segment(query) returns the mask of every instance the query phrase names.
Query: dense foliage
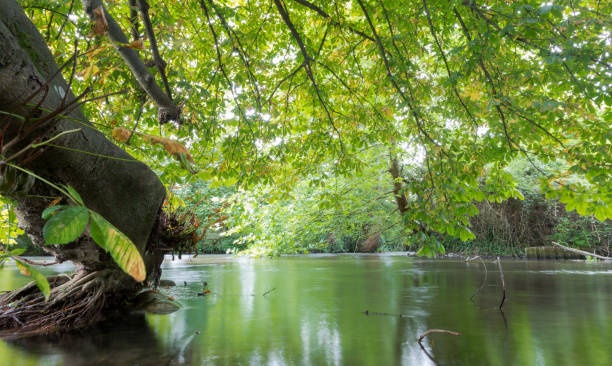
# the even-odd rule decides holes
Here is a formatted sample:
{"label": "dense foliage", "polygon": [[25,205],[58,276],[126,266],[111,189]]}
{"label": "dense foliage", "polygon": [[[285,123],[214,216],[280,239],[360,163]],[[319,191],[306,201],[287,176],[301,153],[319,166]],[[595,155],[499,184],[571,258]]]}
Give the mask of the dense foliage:
{"label": "dense foliage", "polygon": [[[222,184],[241,194],[211,194],[228,200],[228,208],[221,203],[207,204],[185,192],[199,221],[193,230],[203,235],[199,223],[208,222],[215,208],[228,209],[233,244],[251,247],[251,252],[272,251],[355,250],[375,235],[384,244],[400,249],[404,244],[417,243],[425,255],[441,250],[445,235],[465,241],[476,238],[470,222],[489,201],[498,204],[511,198],[522,199],[519,175],[509,173],[507,166],[518,158],[536,170],[542,193],[581,215],[593,214],[600,221],[612,218],[611,103],[610,34],[612,3],[596,1],[492,1],[485,4],[464,0],[380,1],[235,0],[165,1],[138,1],[123,2],[106,0],[107,14],[83,8],[80,2],[20,1],[47,40],[59,64],[70,65],[75,55],[75,67],[62,69],[77,95],[84,90],[101,103],[85,103],[86,114],[98,129],[156,170],[167,185],[206,182],[206,190]],[[165,92],[165,99],[147,90],[117,51],[136,50]],[[130,43],[119,43],[106,33],[112,17],[130,37]],[[167,107],[162,99],[182,109],[181,117],[169,123],[157,113]],[[536,164],[563,161],[564,167],[543,172]],[[405,171],[390,175],[396,160]],[[571,232],[569,220],[564,227]]]}

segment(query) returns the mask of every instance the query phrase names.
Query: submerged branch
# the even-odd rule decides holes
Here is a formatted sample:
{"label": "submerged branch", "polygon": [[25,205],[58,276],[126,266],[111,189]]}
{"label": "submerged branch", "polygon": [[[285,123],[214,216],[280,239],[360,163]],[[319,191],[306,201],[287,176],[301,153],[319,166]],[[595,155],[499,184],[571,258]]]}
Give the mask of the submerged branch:
{"label": "submerged branch", "polygon": [[485,285],[487,280],[488,271],[485,263],[480,256],[476,256],[476,257],[466,260],[466,262],[474,260],[479,259],[480,261],[483,265],[485,270],[483,279],[482,280],[480,287],[469,297],[470,301],[474,303],[473,298],[479,294],[481,292]]}
{"label": "submerged branch", "polygon": [[461,336],[461,333],[443,329],[430,329],[425,332],[419,336],[418,341],[419,345],[425,337],[433,333],[441,333],[448,334],[456,336]]}
{"label": "submerged branch", "polygon": [[506,299],[506,289],[505,284],[504,275],[502,267],[500,258],[498,256],[497,258],[497,262],[500,273],[501,282],[502,292],[502,298],[501,302],[499,306],[499,309],[502,310],[502,308]]}

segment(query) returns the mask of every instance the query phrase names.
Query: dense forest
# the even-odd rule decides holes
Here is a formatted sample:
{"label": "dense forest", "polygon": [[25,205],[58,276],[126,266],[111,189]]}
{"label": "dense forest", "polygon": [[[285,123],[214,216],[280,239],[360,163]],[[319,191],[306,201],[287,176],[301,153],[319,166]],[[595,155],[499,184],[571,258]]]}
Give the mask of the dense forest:
{"label": "dense forest", "polygon": [[[33,276],[33,284],[0,296],[0,329],[18,329],[30,334],[88,325],[147,285],[158,285],[164,254],[225,253],[257,255],[334,252],[412,251],[430,257],[446,253],[522,256],[526,247],[557,243],[609,257],[612,238],[612,131],[610,42],[612,3],[597,1],[404,1],[210,0],[188,1],[106,0],[58,1],[0,0],[0,133],[1,261],[12,258],[23,273]],[[45,278],[23,252],[43,252],[78,265],[75,275]],[[69,320],[62,315],[65,308],[77,309]]]}

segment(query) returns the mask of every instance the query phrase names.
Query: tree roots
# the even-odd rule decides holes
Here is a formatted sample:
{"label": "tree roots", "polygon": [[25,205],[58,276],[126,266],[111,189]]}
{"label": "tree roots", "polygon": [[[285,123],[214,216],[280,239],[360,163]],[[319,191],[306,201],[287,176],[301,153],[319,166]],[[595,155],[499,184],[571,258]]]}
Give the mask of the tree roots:
{"label": "tree roots", "polygon": [[115,270],[106,269],[94,272],[79,271],[72,276],[62,274],[48,278],[51,288],[50,297],[47,301],[33,282],[20,289],[0,295],[0,338],[15,338],[81,328],[102,320],[106,306],[116,305],[117,299],[124,298],[119,292],[128,290],[124,285],[122,289],[118,285],[125,282],[123,275]]}

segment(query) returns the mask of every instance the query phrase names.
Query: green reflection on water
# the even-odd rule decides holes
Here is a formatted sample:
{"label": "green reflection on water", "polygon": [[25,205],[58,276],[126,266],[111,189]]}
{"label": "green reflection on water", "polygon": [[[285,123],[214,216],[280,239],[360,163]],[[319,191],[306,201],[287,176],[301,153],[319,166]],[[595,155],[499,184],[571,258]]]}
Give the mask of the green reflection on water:
{"label": "green reflection on water", "polygon": [[[416,343],[417,336],[431,327],[461,331],[461,337],[439,334],[430,335],[424,343],[433,360],[443,365],[612,365],[612,351],[608,344],[612,336],[612,317],[609,310],[612,299],[612,265],[572,262],[503,262],[508,296],[503,315],[497,308],[500,298],[499,275],[493,263],[488,263],[488,284],[472,303],[468,299],[481,283],[483,269],[480,264],[455,261],[427,261],[398,256],[367,256],[337,255],[317,257],[288,257],[273,259],[243,259],[213,256],[204,258],[202,264],[171,262],[165,264],[163,277],[174,280],[178,286],[162,290],[184,304],[180,311],[169,315],[153,315],[110,323],[73,335],[64,335],[61,342],[51,339],[43,348],[44,338],[33,342],[0,342],[0,365],[22,363],[49,365],[64,364],[92,364],[91,360],[107,360],[110,353],[114,364],[171,365],[235,364],[344,365],[426,365],[434,363]],[[3,289],[22,285],[24,281],[13,268],[0,270],[0,283]],[[206,296],[197,296],[203,289],[204,280],[212,293]],[[73,349],[86,344],[87,353]]]}

